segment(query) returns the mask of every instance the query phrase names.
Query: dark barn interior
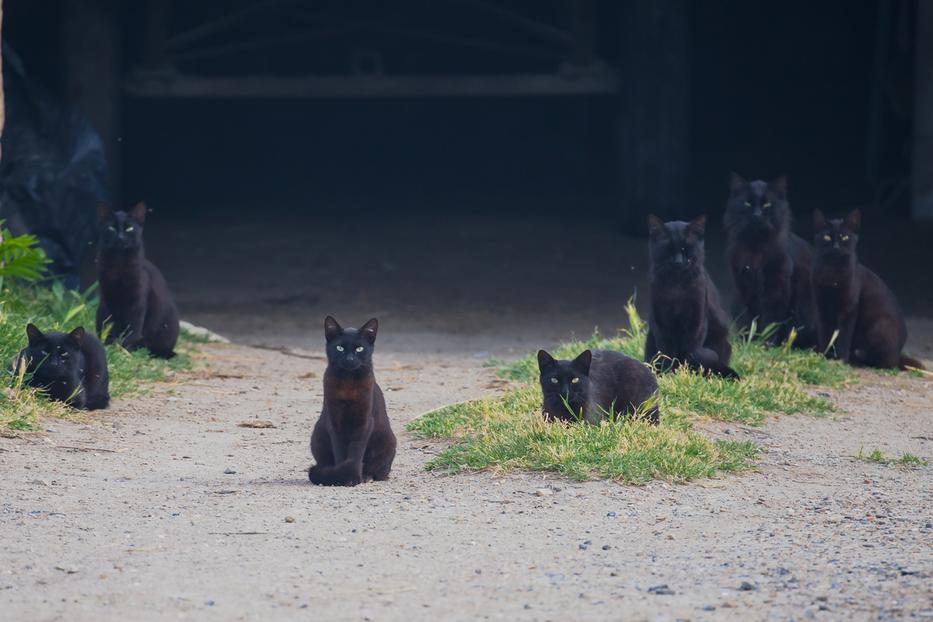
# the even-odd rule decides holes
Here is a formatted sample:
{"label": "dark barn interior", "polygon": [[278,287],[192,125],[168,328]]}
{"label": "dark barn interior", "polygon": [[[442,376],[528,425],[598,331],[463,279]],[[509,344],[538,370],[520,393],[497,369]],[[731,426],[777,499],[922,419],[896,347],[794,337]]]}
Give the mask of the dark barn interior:
{"label": "dark barn interior", "polygon": [[[718,233],[730,170],[765,179],[787,173],[797,230],[806,237],[812,209],[836,213],[858,206],[865,212],[862,260],[885,276],[912,317],[933,314],[933,288],[929,287],[933,170],[933,54],[927,54],[933,11],[920,0],[728,2],[571,0],[317,1],[274,0],[110,2],[106,0],[6,0],[2,38],[17,54],[29,78],[84,113],[102,138],[110,169],[109,201],[119,206],[145,199],[152,210],[146,248],[173,284],[184,317],[249,343],[317,342],[318,322],[327,312],[360,320],[377,313],[395,335],[437,336],[477,351],[498,348],[499,339],[548,340],[623,325],[622,304],[646,282],[645,218],[651,211],[672,219],[709,214]],[[720,289],[731,289],[722,267],[722,234],[712,233],[706,252]],[[434,337],[395,342],[397,347],[447,348]]]}

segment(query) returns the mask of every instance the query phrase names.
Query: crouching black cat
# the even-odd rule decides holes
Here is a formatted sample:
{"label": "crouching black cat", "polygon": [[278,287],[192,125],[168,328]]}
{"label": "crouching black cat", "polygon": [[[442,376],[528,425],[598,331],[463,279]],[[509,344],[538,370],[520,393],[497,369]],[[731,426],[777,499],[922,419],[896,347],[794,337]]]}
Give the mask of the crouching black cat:
{"label": "crouching black cat", "polygon": [[699,216],[689,223],[680,221],[665,223],[652,214],[649,218],[650,248],[650,310],[645,348],[645,360],[661,370],[685,364],[692,369],[735,379],[740,377],[729,365],[731,354],[728,322],[720,302],[719,293],[705,269],[704,237],[706,216]]}
{"label": "crouching black cat", "polygon": [[808,243],[790,231],[791,214],[787,200],[787,182],[783,176],[769,183],[760,180],[749,182],[733,172],[731,183],[731,191],[724,220],[728,236],[727,259],[739,299],[737,320],[741,327],[747,328],[756,317],[760,329],[776,323],[780,327],[769,340],[773,344],[784,342],[794,327],[797,331],[794,346],[811,349],[816,343],[816,320],[810,284],[812,249]]}
{"label": "crouching black cat", "polygon": [[18,355],[14,364],[15,370],[25,363],[27,384],[45,391],[51,399],[64,402],[76,408],[90,410],[107,408],[110,399],[108,388],[109,380],[105,350],[98,339],[79,326],[69,333],[50,331],[43,334],[33,323],[26,326],[28,345]]}
{"label": "crouching black cat", "polygon": [[[650,369],[641,362],[618,352],[601,350],[586,350],[572,360],[556,360],[544,349],[537,353],[543,397],[543,414],[546,419],[552,418],[567,421],[582,419],[591,424],[597,424],[610,412],[632,414],[637,412],[644,402],[656,394],[658,387],[656,378]],[[660,419],[660,410],[654,405],[643,414],[647,420],[656,425]]]}
{"label": "crouching black cat", "polygon": [[128,212],[119,211],[113,212],[105,205],[99,207],[100,234],[98,258],[99,266],[100,302],[96,318],[97,334],[102,334],[103,324],[107,321],[113,322],[106,340],[108,344],[119,340],[126,349],[132,350],[142,347],[147,348],[153,355],[168,358],[174,355],[174,349],[179,333],[179,321],[177,309],[163,275],[145,256],[143,241],[143,228],[146,212],[145,203],[139,203]]}
{"label": "crouching black cat", "polygon": [[844,219],[827,220],[819,209],[812,215],[815,232],[814,241],[816,252],[812,280],[819,321],[819,346],[827,355],[852,364],[883,368],[923,367],[920,362],[902,353],[907,338],[906,323],[896,299],[880,277],[858,262],[856,249],[861,222],[860,210],[851,211]]}
{"label": "crouching black cat", "polygon": [[313,430],[310,445],[316,464],[308,470],[309,479],[313,484],[354,486],[370,479],[377,481],[387,480],[395,457],[397,441],[391,428],[382,391],[374,378],[372,358],[378,327],[377,319],[371,319],[359,329],[344,329],[329,315],[325,320],[326,351],[328,363],[324,376],[324,400],[322,413]]}

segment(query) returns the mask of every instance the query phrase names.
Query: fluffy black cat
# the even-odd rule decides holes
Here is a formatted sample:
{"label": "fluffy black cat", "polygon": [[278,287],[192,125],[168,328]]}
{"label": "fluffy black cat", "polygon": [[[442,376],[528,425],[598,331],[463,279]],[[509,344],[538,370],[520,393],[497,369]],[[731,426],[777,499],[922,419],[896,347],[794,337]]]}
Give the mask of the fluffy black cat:
{"label": "fluffy black cat", "polygon": [[722,308],[719,293],[705,269],[704,241],[706,217],[701,215],[690,222],[676,221],[666,223],[652,214],[649,218],[650,286],[650,309],[644,359],[661,370],[685,364],[692,369],[735,379],[740,377],[729,365],[731,354],[728,320]]}
{"label": "fluffy black cat", "polygon": [[780,328],[769,340],[774,344],[784,342],[794,327],[798,330],[794,345],[805,348],[813,347],[816,342],[816,320],[811,288],[812,249],[808,243],[790,231],[791,214],[787,200],[787,182],[783,176],[769,183],[760,180],[749,182],[733,172],[731,182],[731,191],[725,214],[727,237],[727,258],[738,296],[737,319],[740,326],[747,328],[756,317],[758,328],[764,328],[772,324],[779,324]]}
{"label": "fluffy black cat", "polygon": [[31,323],[26,326],[28,345],[18,355],[14,364],[14,372],[25,360],[27,384],[45,390],[51,399],[64,402],[76,408],[90,410],[107,408],[110,399],[108,388],[109,380],[105,350],[97,338],[85,332],[84,327],[78,327],[68,333],[51,331],[44,333]]}
{"label": "fluffy black cat", "polygon": [[322,413],[313,430],[310,445],[316,464],[309,469],[309,478],[312,484],[354,486],[368,480],[382,481],[388,479],[396,451],[397,442],[388,418],[383,394],[374,377],[372,359],[378,326],[377,319],[371,319],[359,329],[344,329],[329,315],[325,320],[326,351],[328,363],[324,376],[324,400]]}
{"label": "fluffy black cat", "polygon": [[125,348],[132,350],[141,347],[147,348],[153,355],[168,358],[174,355],[174,349],[179,333],[178,312],[165,279],[156,266],[146,259],[143,242],[143,228],[146,212],[145,203],[139,203],[128,212],[118,211],[114,212],[104,205],[99,206],[100,235],[98,257],[100,295],[101,299],[96,318],[97,333],[101,334],[104,323],[109,321],[113,324],[106,340],[108,344],[119,339]]}
{"label": "fluffy black cat", "polygon": [[[813,214],[815,257],[812,280],[819,321],[819,348],[830,356],[852,364],[883,368],[923,367],[921,363],[901,352],[907,340],[906,323],[896,299],[880,277],[858,262],[856,250],[861,224],[860,210],[851,211],[844,219],[827,220],[819,209]],[[832,336],[839,330],[834,342]]]}
{"label": "fluffy black cat", "polygon": [[[586,350],[572,360],[556,360],[544,349],[537,353],[543,397],[543,414],[546,419],[552,418],[567,421],[582,419],[591,424],[598,424],[609,412],[633,414],[647,400],[656,394],[658,387],[655,376],[645,364],[618,352],[599,350]],[[657,425],[661,413],[656,405],[644,414],[648,421]]]}

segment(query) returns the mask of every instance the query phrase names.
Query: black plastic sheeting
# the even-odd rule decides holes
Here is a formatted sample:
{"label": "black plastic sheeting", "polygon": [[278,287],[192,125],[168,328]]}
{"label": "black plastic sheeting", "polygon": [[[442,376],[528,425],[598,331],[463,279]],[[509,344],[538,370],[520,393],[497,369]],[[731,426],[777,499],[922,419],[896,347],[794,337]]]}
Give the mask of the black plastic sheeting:
{"label": "black plastic sheeting", "polygon": [[31,233],[37,236],[43,249],[52,261],[50,270],[70,287],[77,287],[82,259],[96,236],[97,204],[110,202],[110,179],[103,145],[96,131],[80,112],[55,98],[51,93],[30,79],[14,50],[3,44],[3,68],[6,121],[3,133],[0,163],[0,216],[14,234]]}

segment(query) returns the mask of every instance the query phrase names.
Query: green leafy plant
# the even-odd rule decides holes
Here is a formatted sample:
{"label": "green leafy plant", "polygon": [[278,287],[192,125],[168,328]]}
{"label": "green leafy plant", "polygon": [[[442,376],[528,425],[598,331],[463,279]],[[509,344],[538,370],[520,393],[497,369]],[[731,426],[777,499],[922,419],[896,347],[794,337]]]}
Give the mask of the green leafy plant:
{"label": "green leafy plant", "polygon": [[0,220],[0,289],[1,291],[7,278],[14,278],[33,282],[39,280],[44,276],[49,260],[38,244],[36,237],[28,234],[15,236],[8,229],[2,226],[4,221]]}

